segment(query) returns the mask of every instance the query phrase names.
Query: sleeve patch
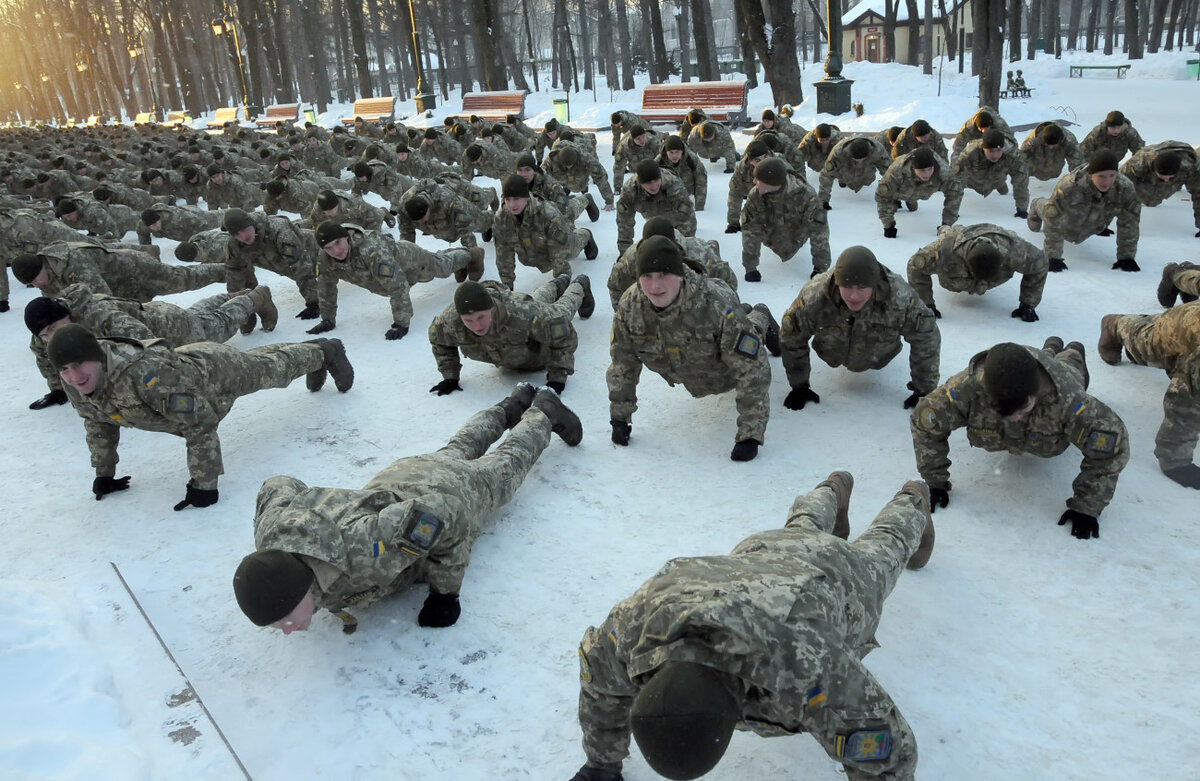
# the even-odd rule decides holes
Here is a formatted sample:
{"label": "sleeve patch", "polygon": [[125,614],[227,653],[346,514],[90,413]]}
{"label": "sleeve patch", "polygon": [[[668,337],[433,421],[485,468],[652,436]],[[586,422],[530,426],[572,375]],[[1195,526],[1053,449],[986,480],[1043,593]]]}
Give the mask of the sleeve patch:
{"label": "sleeve patch", "polygon": [[1081,439],[1083,449],[1095,453],[1109,454],[1113,453],[1119,438],[1116,432],[1105,431],[1101,430],[1092,430],[1083,432]]}
{"label": "sleeve patch", "polygon": [[371,553],[371,558],[378,558],[386,552],[386,547],[384,541],[377,541],[372,544]]}
{"label": "sleeve patch", "polygon": [[376,272],[377,276],[387,279],[393,278],[395,275],[395,266],[386,262],[382,262],[377,265]]}
{"label": "sleeve patch", "polygon": [[806,707],[815,707],[823,704],[826,700],[826,695],[820,686],[814,686],[806,693]]}
{"label": "sleeve patch", "polygon": [[166,403],[167,411],[174,413],[193,413],[195,409],[195,398],[193,394],[179,393],[173,393],[169,395]]}
{"label": "sleeve patch", "polygon": [[1043,209],[1043,219],[1053,219],[1059,216],[1059,209],[1052,203],[1047,203]]}
{"label": "sleeve patch", "polygon": [[590,665],[582,647],[578,647],[578,652],[580,667],[580,680],[584,683],[589,683],[592,679]]}
{"label": "sleeve patch", "polygon": [[839,735],[836,740],[837,756],[842,759],[858,762],[870,762],[886,760],[890,755],[892,747],[892,737],[890,729],[859,730],[847,735]]}
{"label": "sleeve patch", "polygon": [[420,512],[411,522],[404,534],[405,539],[423,551],[428,551],[432,546],[438,537],[442,527],[442,521],[428,512]]}
{"label": "sleeve patch", "polygon": [[739,337],[735,347],[735,351],[745,356],[753,358],[758,356],[761,346],[761,340],[757,335],[743,331]]}
{"label": "sleeve patch", "polygon": [[922,428],[931,429],[935,428],[937,424],[937,419],[935,410],[931,407],[925,407],[919,411],[918,421]]}
{"label": "sleeve patch", "polygon": [[931,313],[920,317],[917,322],[917,331],[920,333],[927,333],[936,329],[936,316]]}
{"label": "sleeve patch", "polygon": [[547,324],[549,337],[554,340],[560,340],[566,338],[569,334],[569,326],[564,320],[556,320]]}

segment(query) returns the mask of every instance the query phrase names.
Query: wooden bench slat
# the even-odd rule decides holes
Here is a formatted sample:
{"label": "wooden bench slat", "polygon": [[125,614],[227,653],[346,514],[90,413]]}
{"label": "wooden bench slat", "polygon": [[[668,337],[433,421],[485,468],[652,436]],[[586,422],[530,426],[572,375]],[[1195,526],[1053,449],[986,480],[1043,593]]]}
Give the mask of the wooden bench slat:
{"label": "wooden bench slat", "polygon": [[696,108],[703,109],[712,119],[734,123],[746,120],[746,81],[731,81],[675,83],[647,85],[643,91],[641,115],[650,121],[682,121],[689,110]]}
{"label": "wooden bench slat", "polygon": [[372,98],[360,98],[354,102],[351,116],[341,118],[341,124],[353,125],[356,118],[361,116],[366,122],[381,122],[391,120],[395,113],[395,96],[383,96]]}
{"label": "wooden bench slat", "polygon": [[473,114],[483,119],[495,121],[504,121],[510,113],[521,119],[525,118],[524,102],[527,93],[519,90],[508,91],[489,91],[465,93],[462,99],[462,113],[455,116],[468,117]]}
{"label": "wooden bench slat", "polygon": [[286,123],[293,123],[299,120],[300,112],[300,103],[293,103],[291,104],[278,104],[267,107],[262,118],[256,119],[255,124],[261,127],[271,127],[278,121],[283,121]]}

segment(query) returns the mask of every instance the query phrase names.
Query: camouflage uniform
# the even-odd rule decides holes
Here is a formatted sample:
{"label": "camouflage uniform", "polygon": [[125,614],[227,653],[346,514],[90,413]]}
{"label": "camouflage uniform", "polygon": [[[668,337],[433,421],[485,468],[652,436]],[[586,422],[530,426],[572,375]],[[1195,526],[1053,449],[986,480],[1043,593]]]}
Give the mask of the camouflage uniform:
{"label": "camouflage uniform", "polygon": [[[769,157],[779,157],[783,159],[781,155],[769,153],[755,162],[744,157],[738,161],[730,178],[727,202],[727,225],[739,225],[742,208],[746,198],[755,187],[754,170],[758,162]],[[805,181],[804,170],[797,172],[789,167],[789,175],[801,181]]]}
{"label": "camouflage uniform", "polygon": [[115,477],[121,427],[168,433],[185,438],[191,486],[201,490],[216,490],[219,475],[224,473],[217,427],[238,397],[267,388],[284,388],[298,377],[322,368],[326,361],[320,345],[312,343],[267,345],[243,352],[223,344],[203,342],[172,349],[161,341],[142,342],[124,339],[100,339],[105,356],[105,377],[94,392],[85,396],[65,382],[63,387],[77,412],[83,418],[91,461],[97,477]]}
{"label": "camouflage uniform", "polygon": [[1028,212],[1030,200],[1028,184],[1029,176],[1018,148],[1011,139],[1006,138],[1003,155],[994,163],[987,158],[982,140],[973,141],[966,145],[961,154],[952,162],[951,171],[965,187],[969,187],[985,197],[994,190],[1001,195],[1007,194],[1009,187],[1006,180],[1011,179],[1015,209],[1019,212]]}
{"label": "camouflage uniform", "polygon": [[595,154],[596,146],[596,138],[594,133],[581,133],[560,122],[552,138],[550,132],[545,130],[539,132],[533,149],[535,156],[540,165],[544,156],[553,146],[561,141],[580,144],[587,147]]}
{"label": "camouflage uniform", "polygon": [[420,145],[420,152],[427,157],[441,162],[449,166],[456,164],[462,151],[462,147],[454,140],[446,134],[438,132],[434,139],[424,138]]}
{"label": "camouflage uniform", "polygon": [[895,214],[900,200],[912,203],[930,198],[936,191],[944,194],[944,203],[941,222],[948,227],[957,221],[963,193],[963,186],[944,159],[935,157],[935,172],[928,181],[923,182],[915,175],[911,161],[911,152],[895,159],[880,180],[875,195],[878,217],[885,228],[895,226]]}
{"label": "camouflage uniform", "polygon": [[139,218],[137,233],[142,244],[150,244],[152,235],[178,241],[184,241],[196,233],[220,227],[222,223],[223,211],[202,211],[192,207],[168,205],[158,205],[151,208],[158,216],[161,227],[152,233],[149,226]]}
{"label": "camouflage uniform", "polygon": [[535,168],[533,180],[528,183],[531,194],[539,199],[553,204],[561,214],[573,222],[582,214],[587,207],[588,200],[586,195],[578,194],[572,194],[570,190],[547,173],[539,168]]}
{"label": "camouflage uniform", "polygon": [[830,125],[831,133],[829,138],[824,145],[818,137],[816,129],[809,131],[799,143],[790,152],[788,157],[790,165],[794,168],[798,169],[804,166],[818,173],[822,171],[835,146],[843,139],[843,135],[838,127]]}
{"label": "camouflage uniform", "polygon": [[78,283],[85,284],[94,292],[147,302],[158,296],[198,289],[222,281],[224,274],[222,267],[217,263],[186,266],[165,265],[147,254],[132,249],[112,249],[78,242],[50,244],[39,252],[49,279],[41,290],[43,296],[58,297],[67,286]]}
{"label": "camouflage uniform", "polygon": [[843,138],[830,151],[819,174],[819,188],[818,199],[823,203],[830,203],[833,182],[837,181],[842,187],[847,187],[856,193],[874,182],[877,175],[882,176],[887,170],[891,162],[890,154],[884,146],[872,139],[867,139],[871,145],[869,154],[861,160],[855,159],[848,148],[854,138]]}
{"label": "camouflage uniform", "polygon": [[755,188],[751,190],[741,211],[742,265],[747,272],[758,268],[762,244],[776,252],[784,262],[791,259],[805,242],[811,240],[813,270],[819,272],[829,268],[831,262],[827,218],[825,211],[815,192],[805,183],[789,175],[786,187],[764,195]]}
{"label": "camouflage uniform", "polygon": [[515,281],[516,259],[526,266],[558,275],[571,273],[570,261],[581,253],[592,237],[588,230],[574,227],[573,222],[564,218],[552,204],[530,197],[524,210],[520,216],[513,215],[506,206],[497,210],[492,221],[493,238],[496,254],[496,267],[501,281],[511,289]]}
{"label": "camouflage uniform", "polygon": [[264,198],[263,211],[269,215],[275,215],[281,210],[299,215],[303,215],[312,208],[321,190],[320,186],[314,182],[298,179],[284,179],[285,189],[278,197],[272,197],[269,191]]}
{"label": "camouflage uniform", "polygon": [[[733,169],[740,156],[736,149],[735,145],[729,130],[725,125],[711,120],[706,120],[691,130],[686,137],[687,146],[701,158],[712,161],[724,158],[727,169]],[[714,131],[712,141],[706,141],[702,135],[710,128]]]}
{"label": "camouflage uniform", "polygon": [[[738,278],[729,265],[721,258],[719,242],[684,236],[676,230],[673,238],[682,250],[684,264],[697,273],[720,282],[724,282],[736,296],[738,285]],[[607,283],[614,312],[621,297],[628,288],[638,282],[636,253],[640,241],[627,248],[613,265]]]}
{"label": "camouflage uniform", "polygon": [[376,294],[389,297],[393,323],[408,329],[413,313],[409,287],[418,283],[451,276],[453,272],[465,268],[471,254],[468,249],[452,248],[435,253],[406,241],[398,241],[376,231],[365,231],[360,226],[342,223],[350,234],[350,252],[344,260],[336,260],[323,251],[318,254],[317,288],[321,320],[336,325],[338,306],[338,282],[344,280]]}
{"label": "camouflage uniform", "polygon": [[611,420],[629,423],[637,408],[636,391],[643,365],[661,376],[671,385],[681,384],[696,398],[735,390],[738,415],[737,443],[752,439],[762,444],[769,415],[770,367],[761,341],[767,329],[766,318],[758,311],[745,315],[737,298],[725,284],[703,277],[685,266],[683,283],[678,298],[664,310],[657,310],[637,285],[630,288],[621,298],[614,315],[610,348],[611,362],[606,375],[609,392]]}
{"label": "camouflage uniform", "polygon": [[66,195],[59,201],[73,203],[76,207],[74,223],[64,219],[63,222],[73,229],[86,231],[90,235],[94,235],[117,239],[121,238],[125,232],[119,230],[116,222],[105,207],[90,197],[85,197]]}
{"label": "camouflage uniform", "polygon": [[[928,308],[934,308],[932,276],[937,274],[940,286],[949,291],[980,295],[1007,282],[1017,273],[1022,274],[1018,305],[1036,308],[1040,303],[1048,270],[1048,259],[1039,248],[1009,231],[987,222],[968,226],[953,226],[942,231],[936,240],[916,252],[908,261],[907,274],[908,282]],[[995,277],[987,280],[976,279],[972,274],[966,260],[974,244],[981,238],[989,242],[998,250],[1000,256],[999,267]]]}
{"label": "camouflage uniform", "polygon": [[173,348],[198,342],[225,342],[231,338],[255,311],[254,299],[247,295],[234,296],[219,294],[203,299],[185,309],[164,301],[141,302],[95,293],[84,284],[76,284],[65,287],[57,298],[69,309],[72,321],[83,325],[98,337],[124,337],[141,340],[160,339]]}
{"label": "camouflage uniform", "polygon": [[1086,167],[1081,167],[1063,176],[1057,183],[1053,194],[1048,198],[1034,198],[1030,208],[1030,228],[1039,227],[1044,233],[1043,249],[1048,259],[1063,259],[1063,242],[1081,243],[1105,228],[1115,217],[1117,221],[1116,238],[1116,255],[1118,259],[1135,259],[1140,235],[1140,219],[1141,203],[1133,184],[1125,175],[1118,174],[1111,188],[1105,194],[1098,191],[1093,184]]}
{"label": "camouflage uniform", "polygon": [[665,148],[656,159],[661,169],[672,173],[681,181],[694,200],[694,207],[697,212],[703,210],[706,202],[707,192],[707,170],[702,160],[691,149],[685,149],[678,163],[672,163],[667,156]]}
{"label": "camouflage uniform", "polygon": [[[589,180],[596,185],[606,206],[612,206],[614,202],[614,191],[610,184],[606,174],[593,149],[582,143],[565,141],[556,143],[547,156],[545,166],[546,173],[561,183],[573,192],[586,193],[589,187]],[[572,166],[568,167],[560,162],[558,151],[571,145],[578,153],[580,159]]]}
{"label": "camouflage uniform", "polygon": [[[492,187],[473,184],[456,171],[443,171],[431,177],[436,183],[447,186],[456,194],[465,198],[472,204],[479,209],[486,212],[494,212],[500,205],[496,190]],[[510,168],[506,173],[511,173],[514,168]]]}
{"label": "camouflage uniform", "polygon": [[109,178],[103,185],[113,194],[108,202],[125,205],[139,212],[157,204],[174,201],[164,196],[154,196],[142,187],[134,187]]}
{"label": "camouflage uniform", "polygon": [[212,211],[222,208],[239,208],[249,211],[262,204],[265,198],[263,190],[257,186],[249,183],[238,173],[227,171],[222,174],[223,181],[219,185],[210,178],[206,184],[205,198],[208,209]]}
{"label": "camouflage uniform", "polygon": [[[17,255],[24,253],[39,253],[43,247],[59,243],[84,244],[101,246],[102,242],[98,239],[85,236],[59,220],[52,219],[32,209],[21,209],[17,210],[0,210],[0,258],[5,266],[10,265]],[[0,275],[5,280],[2,284],[7,285],[6,275]]]}
{"label": "camouflage uniform", "polygon": [[371,175],[365,183],[357,176],[351,188],[353,194],[362,196],[370,192],[374,192],[389,202],[393,210],[399,210],[399,206],[405,194],[420,183],[416,180],[391,168],[381,161],[375,160],[367,163],[371,170]]}
{"label": "camouflage uniform", "polygon": [[641,116],[631,111],[622,111],[622,121],[619,123],[611,123],[610,126],[612,134],[612,148],[616,149],[623,137],[623,134],[627,134],[635,126],[650,130],[652,125]]}
{"label": "camouflage uniform", "polygon": [[902,351],[901,337],[910,345],[911,389],[923,395],[936,387],[939,378],[940,334],[934,314],[899,276],[879,264],[879,277],[870,299],[859,312],[852,312],[845,306],[831,270],[818,275],[806,284],[784,314],[780,328],[782,358],[789,385],[794,388],[809,384],[811,371],[809,345],[831,367],[843,366],[853,372],[883,369]]}
{"label": "camouflage uniform", "polygon": [[[483,520],[510,500],[550,440],[552,422],[537,408],[529,408],[501,444],[491,454],[486,451],[504,434],[506,417],[503,409],[495,405],[473,415],[445,446],[433,453],[399,459],[374,476],[361,490],[311,487],[293,477],[277,476],[265,481],[258,495],[254,523],[256,548],[284,550],[300,556],[315,574],[314,591],[317,605],[333,611],[369,604],[415,582],[425,582],[437,594],[459,594],[474,540],[483,532]],[[437,521],[430,533],[429,516]]]}
{"label": "camouflage uniform", "polygon": [[679,137],[686,142],[694,129],[705,122],[712,121],[705,111],[699,108],[691,108],[683,117],[680,122]]}
{"label": "camouflage uniform", "polygon": [[944,139],[938,131],[931,128],[931,138],[923,145],[913,134],[910,126],[901,131],[891,146],[891,155],[894,160],[923,146],[927,146],[940,158],[944,160],[950,160],[950,155]]}
{"label": "camouflage uniform", "polygon": [[536,288],[531,295],[511,292],[506,286],[491,281],[483,283],[495,305],[491,328],[485,335],[479,336],[466,327],[454,306],[447,307],[429,326],[428,336],[439,373],[445,379],[459,380],[462,366],[459,355],[506,369],[518,371],[546,370],[546,382],[564,382],[574,371],[574,355],[578,345],[578,335],[571,321],[583,300],[584,288],[577,282],[571,282],[560,296],[557,282],[551,279]]}
{"label": "camouflage uniform", "polygon": [[515,156],[505,145],[494,142],[489,143],[480,141],[475,145],[482,150],[482,156],[477,160],[473,161],[469,159],[467,149],[463,152],[460,162],[461,170],[468,181],[472,180],[477,173],[482,176],[500,179],[513,172]]}
{"label": "camouflage uniform", "polygon": [[[465,197],[457,195],[451,188],[430,180],[423,180],[404,193],[397,207],[401,237],[406,241],[415,242],[417,227],[423,233],[451,243],[461,240],[462,245],[467,248],[477,246],[474,233],[486,231],[492,224],[492,213],[478,208]],[[419,223],[414,223],[407,217],[404,207],[408,200],[419,195],[425,196],[430,204],[426,217]]]}
{"label": "camouflage uniform", "polygon": [[353,224],[372,231],[380,230],[385,221],[392,225],[396,222],[387,209],[375,206],[348,191],[335,189],[334,193],[338,201],[335,214],[329,217],[314,199],[308,214],[308,222],[314,229],[326,220],[335,219],[340,222]]}
{"label": "camouflage uniform", "polygon": [[230,237],[222,228],[216,228],[192,235],[186,242],[195,246],[198,253],[192,262],[199,263],[218,263],[223,264],[227,245]]}
{"label": "camouflage uniform", "polygon": [[402,160],[397,159],[394,168],[397,172],[414,180],[428,178],[451,169],[437,160],[410,149],[406,159]]}
{"label": "camouflage uniform", "polygon": [[765,127],[760,123],[753,132],[756,139],[762,132],[774,132],[784,137],[790,142],[787,146],[795,146],[801,142],[808,131],[803,127],[793,122],[790,118],[777,114],[771,129]]}
{"label": "camouflage uniform", "polygon": [[122,239],[128,232],[136,230],[140,220],[140,214],[129,207],[122,204],[96,201],[97,205],[107,213],[114,226],[113,236],[118,240]]}
{"label": "camouflage uniform", "polygon": [[1136,152],[1145,145],[1143,139],[1130,123],[1126,120],[1118,134],[1114,136],[1109,134],[1106,122],[1102,122],[1093,128],[1080,143],[1080,151],[1085,159],[1089,159],[1097,152],[1103,150],[1111,151],[1120,159],[1124,157],[1127,151],[1132,154]]}
{"label": "camouflage uniform", "polygon": [[255,230],[255,240],[250,244],[244,244],[232,235],[228,236],[224,261],[226,272],[225,278],[228,292],[232,293],[257,287],[254,271],[256,267],[264,268],[293,280],[296,284],[307,308],[316,308],[318,302],[315,269],[318,250],[311,234],[305,234],[285,217],[249,214]]}
{"label": "camouflage uniform", "polygon": [[[1192,204],[1195,228],[1200,229],[1200,163],[1196,150],[1184,142],[1167,141],[1143,147],[1121,166],[1120,172],[1132,182],[1142,205],[1151,207],[1157,206],[1181,189],[1186,189]],[[1181,159],[1180,168],[1168,183],[1160,179],[1153,167],[1156,156],[1166,152],[1176,153]]]}
{"label": "camouflage uniform", "polygon": [[1030,132],[1021,144],[1020,151],[1030,175],[1042,181],[1056,180],[1061,176],[1064,161],[1069,172],[1087,163],[1080,149],[1078,141],[1072,132],[1065,127],[1061,127],[1064,137],[1062,141],[1051,147],[1041,138],[1041,133],[1045,126],[1055,123],[1043,122]]}
{"label": "camouflage uniform", "polygon": [[949,438],[953,430],[965,426],[968,443],[992,452],[1028,453],[1045,458],[1058,455],[1074,444],[1083,455],[1080,472],[1073,484],[1074,496],[1066,502],[1069,508],[1092,517],[1099,516],[1112,498],[1119,474],[1129,459],[1128,437],[1123,422],[1109,407],[1085,392],[1082,354],[1068,348],[1056,357],[1047,351],[1026,347],[1041,367],[1037,405],[1019,422],[1001,417],[983,384],[983,367],[987,350],[973,356],[968,367],[919,401],[911,414],[910,423],[918,470],[930,487],[950,491]]}
{"label": "camouflage uniform", "polygon": [[641,161],[648,160],[653,160],[661,153],[662,143],[658,133],[652,130],[646,130],[643,136],[638,137],[647,139],[644,144],[638,145],[632,136],[626,136],[615,150],[613,155],[614,159],[612,174],[612,189],[617,192],[622,191],[625,174],[634,172]]}
{"label": "camouflage uniform", "polygon": [[990,107],[982,107],[966,120],[954,140],[949,160],[956,160],[971,142],[981,139],[986,130],[980,130],[975,124],[978,117],[982,115],[987,115],[991,117],[992,123],[990,127],[1000,131],[1015,145],[1015,139],[1009,125],[999,114],[997,110]]}
{"label": "camouflage uniform", "polygon": [[618,251],[622,253],[633,243],[635,213],[640,213],[644,219],[659,216],[667,217],[676,228],[688,236],[694,236],[697,227],[695,210],[690,195],[681,181],[668,171],[661,171],[661,187],[654,196],[646,192],[636,176],[630,176],[623,186],[616,205],[618,237],[617,243]]}
{"label": "camouflage uniform", "polygon": [[311,168],[319,171],[328,176],[339,178],[346,165],[345,159],[335,152],[330,145],[318,142],[310,144],[306,141],[304,147],[298,154],[303,163]]}
{"label": "camouflage uniform", "polygon": [[[793,500],[785,528],[757,533],[740,542],[730,555],[672,559],[631,596],[615,606],[600,627],[588,627],[580,644],[581,684],[579,714],[587,765],[617,773],[629,752],[630,710],[643,682],[666,662],[695,662],[735,678],[743,711],[735,728],[769,737],[810,733],[833,760],[842,764],[848,781],[913,781],[918,753],[913,732],[894,702],[861,660],[878,645],[875,636],[885,600],[920,541],[928,517],[911,494],[900,493],[881,510],[868,529],[852,543],[833,536],[837,499],[834,489],[824,485]],[[891,748],[885,758],[848,754],[849,735],[885,733]]]}

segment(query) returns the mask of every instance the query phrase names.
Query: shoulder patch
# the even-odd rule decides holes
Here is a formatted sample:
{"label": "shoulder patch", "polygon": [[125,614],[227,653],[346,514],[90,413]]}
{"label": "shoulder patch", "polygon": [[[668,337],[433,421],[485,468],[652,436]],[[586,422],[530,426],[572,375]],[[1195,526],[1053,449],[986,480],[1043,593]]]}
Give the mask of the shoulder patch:
{"label": "shoulder patch", "polygon": [[957,402],[958,398],[957,391],[953,388],[947,388],[946,391],[947,398],[952,402]]}
{"label": "shoulder patch", "polygon": [[[148,373],[142,377],[142,383],[145,387],[150,388],[154,387],[159,380],[159,376],[154,373]],[[102,330],[107,330],[108,321],[105,321],[104,326]]]}
{"label": "shoulder patch", "polygon": [[580,667],[580,680],[584,683],[589,683],[592,678],[590,665],[582,647],[578,647],[578,652]]}
{"label": "shoulder patch", "polygon": [[442,521],[428,512],[421,511],[417,514],[409,524],[404,533],[404,540],[419,549],[418,553],[429,551],[439,535],[442,528]]}
{"label": "shoulder patch", "polygon": [[566,338],[570,332],[569,326],[565,320],[561,319],[556,319],[546,324],[549,337],[554,340],[560,340]]}
{"label": "shoulder patch", "polygon": [[892,747],[892,737],[890,729],[881,729],[859,730],[846,735],[838,735],[836,739],[836,753],[839,758],[856,762],[870,762],[886,760],[890,755]]}
{"label": "shoulder patch", "polygon": [[921,408],[918,413],[918,423],[922,428],[931,429],[937,425],[937,418],[935,410],[931,407],[926,406]]}
{"label": "shoulder patch", "polygon": [[740,335],[735,346],[735,351],[743,355],[753,358],[758,356],[761,346],[761,339],[756,335],[747,331],[743,331]]}
{"label": "shoulder patch", "polygon": [[1095,453],[1110,454],[1115,450],[1119,437],[1116,432],[1092,429],[1082,432],[1080,439],[1080,445],[1081,449]]}
{"label": "shoulder patch", "polygon": [[380,262],[376,268],[376,275],[382,278],[389,279],[395,277],[395,266],[387,262]]}
{"label": "shoulder patch", "polygon": [[1058,217],[1060,213],[1058,207],[1052,202],[1050,202],[1045,204],[1042,215],[1044,219],[1053,219]]}
{"label": "shoulder patch", "polygon": [[936,329],[936,316],[931,313],[920,316],[917,322],[917,326],[916,330],[921,333],[927,333]]}
{"label": "shoulder patch", "polygon": [[166,403],[166,412],[191,414],[195,409],[195,398],[193,394],[181,393],[173,393],[168,396]]}

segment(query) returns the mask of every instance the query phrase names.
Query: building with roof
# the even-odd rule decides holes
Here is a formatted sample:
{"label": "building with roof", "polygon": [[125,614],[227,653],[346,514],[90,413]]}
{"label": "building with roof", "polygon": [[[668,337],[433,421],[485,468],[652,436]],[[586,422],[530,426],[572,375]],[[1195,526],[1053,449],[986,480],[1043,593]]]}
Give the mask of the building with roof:
{"label": "building with roof", "polygon": [[[843,38],[843,60],[847,62],[855,61],[884,62],[892,61],[904,64],[919,65],[920,61],[909,63],[907,59],[910,30],[908,9],[905,0],[893,0],[896,9],[895,52],[889,53],[886,49],[886,40],[884,34],[885,0],[863,0],[842,15]],[[972,0],[952,0],[946,8],[953,30],[965,30],[966,49],[970,50],[972,42]],[[933,51],[935,55],[947,53],[941,9],[942,2],[934,3],[933,30]],[[921,38],[918,51],[924,52],[924,19],[918,15],[921,26]],[[918,0],[918,11],[923,10],[924,0]]]}

